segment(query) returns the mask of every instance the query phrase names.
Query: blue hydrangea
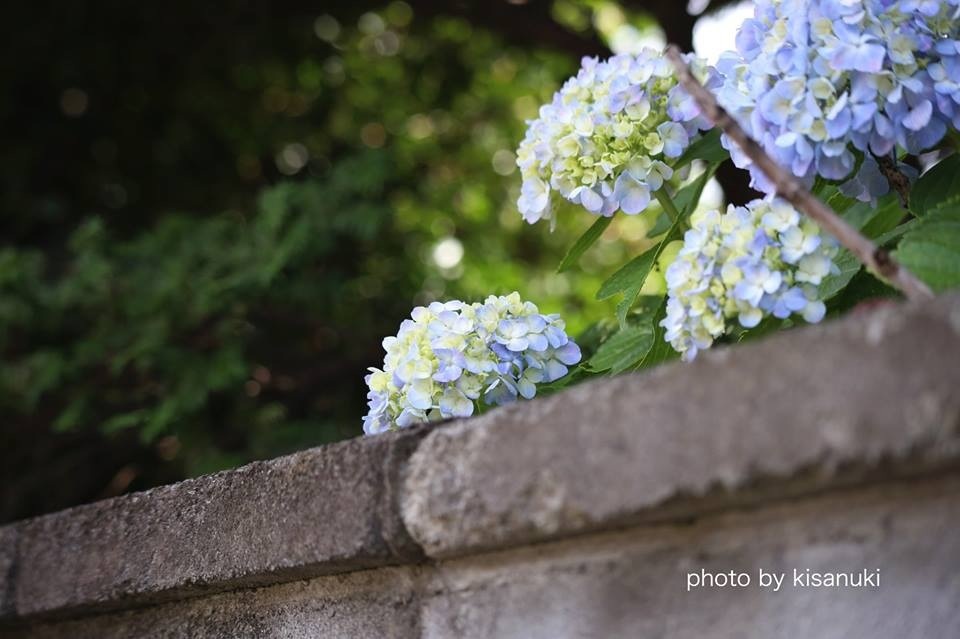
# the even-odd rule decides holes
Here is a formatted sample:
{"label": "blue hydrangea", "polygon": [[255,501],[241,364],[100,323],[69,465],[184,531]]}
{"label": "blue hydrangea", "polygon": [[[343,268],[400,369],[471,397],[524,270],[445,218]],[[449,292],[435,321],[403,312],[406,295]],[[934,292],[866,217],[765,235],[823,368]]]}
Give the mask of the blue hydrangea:
{"label": "blue hydrangea", "polygon": [[[584,58],[579,73],[567,81],[555,95],[551,103],[541,107],[538,118],[529,122],[526,135],[517,152],[517,162],[522,174],[522,184],[518,207],[525,220],[532,224],[541,219],[552,219],[550,196],[553,192],[597,215],[611,216],[619,210],[632,215],[644,211],[650,203],[653,193],[674,176],[673,163],[709,124],[701,115],[694,101],[678,86],[670,64],[659,51],[645,49],[638,55],[619,55],[602,62],[594,58]],[[686,56],[695,73],[714,86],[713,74],[696,58]]]}
{"label": "blue hydrangea", "polygon": [[517,292],[504,296],[490,296],[482,303],[467,304],[461,301],[437,302],[413,309],[410,319],[403,320],[397,335],[383,340],[385,355],[383,369],[371,368],[365,379],[368,386],[368,413],[364,419],[364,433],[373,434],[432,420],[473,415],[477,401],[499,406],[522,397],[528,399],[535,396],[538,384],[552,382],[566,375],[569,367],[581,361],[581,353],[577,344],[566,334],[563,320],[556,314],[541,314],[534,304],[522,301]]}
{"label": "blue hydrangea", "polygon": [[689,361],[729,330],[728,321],[735,317],[743,328],[755,327],[766,315],[784,319],[798,313],[808,322],[818,322],[825,314],[825,305],[819,298],[818,287],[826,276],[838,272],[834,259],[838,250],[835,240],[823,234],[813,221],[800,215],[789,203],[778,199],[751,200],[745,207],[729,206],[724,214],[716,210],[695,213],[677,256],[667,268],[665,275],[668,296],[666,317],[661,323],[665,330],[665,339]]}
{"label": "blue hydrangea", "polygon": [[[843,191],[866,202],[889,192],[889,184],[879,169],[876,157],[893,159],[897,147],[913,155],[936,146],[950,128],[960,126],[960,76],[958,0],[756,0],[754,17],[745,21],[736,35],[737,51],[724,54],[716,67],[723,77],[718,100],[775,159],[809,186],[816,176],[844,182]],[[773,186],[732,141],[723,139],[737,166],[750,169],[754,187],[772,194]]]}

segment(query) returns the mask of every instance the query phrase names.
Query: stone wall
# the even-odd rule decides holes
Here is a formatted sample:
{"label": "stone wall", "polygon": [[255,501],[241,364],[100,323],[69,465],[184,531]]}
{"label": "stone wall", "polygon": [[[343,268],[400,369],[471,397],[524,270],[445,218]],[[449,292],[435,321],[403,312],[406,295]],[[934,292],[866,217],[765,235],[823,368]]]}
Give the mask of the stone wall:
{"label": "stone wall", "polygon": [[[831,323],[783,333],[762,341],[706,353],[692,365],[670,364],[651,372],[584,384],[556,396],[496,410],[478,418],[335,444],[152,490],[0,527],[0,637],[659,637],[775,637],[862,638],[954,637],[960,630],[960,295],[921,305],[888,306]],[[878,574],[879,586],[838,588],[795,585],[793,570]],[[694,576],[745,573],[750,585],[691,587]],[[780,590],[757,584],[760,571],[787,576]]]}

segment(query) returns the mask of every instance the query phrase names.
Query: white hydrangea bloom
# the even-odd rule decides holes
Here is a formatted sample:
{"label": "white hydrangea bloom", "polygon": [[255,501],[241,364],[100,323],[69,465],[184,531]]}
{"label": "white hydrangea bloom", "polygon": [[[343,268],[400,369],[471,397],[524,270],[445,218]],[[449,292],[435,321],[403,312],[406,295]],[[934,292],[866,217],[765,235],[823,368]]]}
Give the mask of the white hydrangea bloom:
{"label": "white hydrangea bloom", "polygon": [[[551,218],[550,195],[552,191],[594,214],[608,216],[619,210],[631,215],[640,213],[647,208],[655,191],[674,176],[673,163],[709,124],[701,115],[695,103],[678,85],[671,67],[662,52],[647,48],[638,55],[619,55],[602,62],[594,58],[584,58],[580,73],[566,82],[550,103],[541,107],[538,118],[529,122],[527,132],[517,151],[517,161],[523,179],[518,207],[525,220],[530,223]],[[699,59],[686,56],[694,71],[712,87],[719,81]]]}
{"label": "white hydrangea bloom", "polygon": [[741,327],[754,328],[767,314],[783,319],[797,313],[809,322],[819,322],[825,312],[825,306],[818,296],[818,287],[827,275],[839,271],[833,261],[839,248],[834,239],[823,234],[813,221],[800,215],[789,203],[777,198],[750,201],[745,207],[728,206],[726,213],[714,210],[693,215],[681,249],[665,273],[668,296],[666,318],[660,323],[665,329],[665,339],[688,361],[728,331],[728,320],[736,317]]}
{"label": "white hydrangea bloom", "polygon": [[410,319],[402,321],[398,334],[383,341],[385,355],[383,369],[371,368],[365,379],[368,385],[368,413],[364,419],[364,432],[370,434],[442,418],[471,416],[479,400],[493,406],[512,401],[519,396],[530,399],[535,395],[537,384],[553,382],[566,374],[569,366],[581,361],[580,348],[566,333],[564,324],[558,315],[542,315],[534,304],[525,301],[515,292],[506,296],[489,296],[484,303],[467,304],[459,301],[437,302],[413,309]]}

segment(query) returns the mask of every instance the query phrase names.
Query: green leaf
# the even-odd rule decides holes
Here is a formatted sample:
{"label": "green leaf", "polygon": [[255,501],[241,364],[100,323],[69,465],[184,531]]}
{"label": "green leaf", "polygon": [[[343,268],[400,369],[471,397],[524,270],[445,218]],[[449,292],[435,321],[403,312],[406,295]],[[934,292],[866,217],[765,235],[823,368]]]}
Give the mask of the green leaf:
{"label": "green leaf", "polygon": [[960,286],[960,205],[928,211],[918,225],[904,235],[894,255],[897,260],[937,292]]}
{"label": "green leaf", "polygon": [[908,214],[902,207],[898,195],[891,194],[878,200],[876,211],[875,213],[860,230],[863,234],[872,239],[876,238],[886,233],[895,228]]}
{"label": "green leaf", "polygon": [[862,229],[870,220],[875,213],[875,209],[867,202],[857,202],[842,210],[834,207],[834,210],[838,212],[843,219],[853,227],[858,230]]}
{"label": "green leaf", "polygon": [[855,202],[842,210],[841,217],[852,226],[871,238],[875,238],[895,228],[906,213],[901,206],[897,195],[891,194],[878,200],[877,205],[873,206],[867,202]]}
{"label": "green leaf", "polygon": [[649,350],[634,370],[639,369],[649,368],[669,360],[678,358],[679,354],[673,348],[664,338],[665,329],[659,325],[666,316],[666,297],[661,303],[652,321],[652,325],[654,332],[653,344]]}
{"label": "green leaf", "polygon": [[621,328],[627,326],[627,318],[632,308],[636,305],[633,315],[641,316],[646,314],[651,316],[656,310],[660,303],[662,296],[639,296],[639,288],[634,293],[631,289],[617,305],[616,312],[618,324]]}
{"label": "green leaf", "polygon": [[821,283],[819,287],[819,298],[824,301],[828,300],[838,294],[860,270],[862,266],[861,262],[851,253],[847,249],[842,249],[837,256],[835,262],[839,269],[839,273],[828,275]]}
{"label": "green leaf", "polygon": [[848,209],[857,204],[857,200],[847,197],[831,185],[830,189],[827,189],[820,199],[827,203],[833,210],[842,216]]}
{"label": "green leaf", "polygon": [[827,202],[838,193],[838,190],[834,184],[818,175],[814,178],[814,183],[810,190],[812,194],[823,201]]}
{"label": "green leaf", "polygon": [[597,299],[602,300],[620,293],[624,294],[623,298],[617,305],[617,319],[622,329],[626,324],[626,317],[637,298],[654,264],[665,246],[680,236],[680,223],[685,215],[681,214],[680,219],[675,222],[667,233],[656,247],[631,260],[605,281],[597,292]]}
{"label": "green leaf", "polygon": [[146,421],[149,412],[145,409],[138,409],[125,413],[123,413],[110,417],[101,424],[101,430],[105,433],[113,433],[122,430],[139,426]]}
{"label": "green leaf", "polygon": [[81,396],[69,402],[62,412],[58,416],[54,422],[54,430],[57,432],[64,432],[73,429],[81,424],[81,419],[87,408],[88,400],[88,396]]}
{"label": "green leaf", "polygon": [[704,188],[706,184],[716,171],[719,165],[715,163],[708,166],[706,170],[692,182],[679,190],[672,200],[680,213],[683,220],[689,217],[698,204]]}
{"label": "green leaf", "polygon": [[[840,216],[869,238],[877,240],[878,245],[883,246],[905,232],[898,224],[905,214],[901,206],[897,195],[891,194],[880,199],[875,208],[868,203],[852,201],[836,193],[831,199],[831,205],[835,199],[840,199],[840,204],[850,204],[837,208],[843,211]],[[840,273],[828,275],[819,286],[819,298],[825,301],[838,295],[861,270],[862,265],[858,259],[846,249],[842,249],[835,260]]]}
{"label": "green leaf", "polygon": [[558,272],[564,272],[578,262],[587,249],[600,237],[613,220],[612,216],[610,217],[600,217],[580,236],[565,256],[558,268]]}
{"label": "green leaf", "polygon": [[719,163],[729,158],[729,154],[721,145],[720,140],[721,134],[720,129],[716,128],[707,132],[700,138],[691,144],[681,156],[676,161],[673,166],[675,170],[687,165],[694,160],[702,160],[709,163]]}
{"label": "green leaf", "polygon": [[923,216],[950,205],[960,204],[960,182],[957,178],[960,173],[960,155],[954,154],[938,163],[919,178],[911,191],[910,198],[910,207],[913,213],[919,217]]}
{"label": "green leaf", "polygon": [[632,260],[612,275],[601,287],[597,294],[597,299],[606,299],[618,293],[624,293],[624,297],[618,304],[616,309],[618,321],[622,328],[625,324],[625,319],[627,314],[639,295],[645,281],[665,245],[680,236],[680,224],[674,224],[658,245]]}
{"label": "green leaf", "polygon": [[[595,372],[610,370],[612,374],[617,374],[637,364],[646,354],[652,344],[652,337],[655,330],[654,321],[664,304],[664,297],[644,296],[636,307],[629,315],[629,325],[621,322],[619,332],[607,333],[593,352],[593,355],[585,365],[588,370]],[[641,333],[649,332],[650,340],[641,339],[636,330],[639,326]]]}
{"label": "green leaf", "polygon": [[900,296],[899,292],[878,279],[872,274],[865,270],[861,270],[840,293],[832,299],[828,305],[828,316],[835,316],[842,315],[865,301],[886,298],[896,298]]}
{"label": "green leaf", "polygon": [[652,228],[647,232],[646,237],[649,238],[654,238],[661,235],[669,230],[672,224],[672,221],[666,212],[661,212]]}
{"label": "green leaf", "polygon": [[892,230],[885,233],[874,239],[875,243],[879,246],[888,246],[907,232],[913,229],[920,223],[920,219],[912,219],[902,224],[901,224]]}
{"label": "green leaf", "polygon": [[589,366],[596,371],[610,370],[611,374],[617,374],[627,369],[645,356],[652,346],[654,337],[654,329],[650,322],[649,322],[623,328],[603,343],[594,355],[589,361]]}
{"label": "green leaf", "polygon": [[601,300],[607,299],[617,294],[634,288],[638,291],[654,263],[661,244],[656,247],[652,247],[640,255],[632,259],[608,278],[601,286],[596,295],[596,299]]}

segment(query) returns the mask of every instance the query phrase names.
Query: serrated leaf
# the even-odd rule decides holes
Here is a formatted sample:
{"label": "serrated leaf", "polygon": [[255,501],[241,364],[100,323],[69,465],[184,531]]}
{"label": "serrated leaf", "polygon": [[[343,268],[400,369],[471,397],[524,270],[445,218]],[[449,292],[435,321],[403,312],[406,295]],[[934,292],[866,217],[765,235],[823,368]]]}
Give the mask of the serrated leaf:
{"label": "serrated leaf", "polygon": [[839,293],[862,268],[861,262],[851,253],[847,249],[842,249],[836,257],[835,262],[839,269],[839,273],[828,275],[821,283],[819,287],[819,299],[825,301],[833,297]]}
{"label": "serrated leaf", "polygon": [[673,165],[675,170],[681,168],[694,160],[701,160],[710,163],[719,163],[728,158],[729,154],[722,146],[720,142],[721,133],[719,129],[715,128],[707,132],[700,138],[691,144]]}
{"label": "serrated leaf", "polygon": [[614,375],[633,367],[646,355],[653,343],[654,323],[664,304],[663,297],[649,297],[644,299],[630,316],[631,322],[629,326],[621,326],[620,331],[607,338],[600,346],[588,364],[595,371],[609,370]]}
{"label": "serrated leaf", "polygon": [[930,211],[921,219],[920,223],[904,235],[893,255],[897,260],[937,292],[946,290],[960,286],[960,205]]}
{"label": "serrated leaf", "polygon": [[652,315],[655,311],[660,302],[662,296],[639,296],[639,287],[636,292],[628,291],[617,305],[616,310],[618,324],[621,328],[627,326],[627,317],[631,310],[636,306],[635,315],[647,313]]}
{"label": "serrated leaf", "polygon": [[613,220],[612,216],[610,217],[600,217],[580,236],[562,260],[558,268],[558,272],[564,272],[578,262],[587,249],[600,237]]}
{"label": "serrated leaf", "polygon": [[638,291],[654,263],[659,246],[650,248],[640,255],[632,259],[608,278],[601,286],[596,295],[596,299],[601,300],[607,299],[619,293],[630,290],[639,281]]}
{"label": "serrated leaf", "polygon": [[611,374],[616,374],[627,369],[646,355],[653,343],[654,333],[653,325],[647,322],[623,328],[602,344],[594,355],[589,361],[589,366],[596,371],[604,371],[609,370]]}
{"label": "serrated leaf", "polygon": [[652,322],[652,326],[654,333],[653,344],[647,353],[635,368],[640,369],[649,368],[669,360],[678,358],[679,354],[664,338],[665,329],[660,324],[662,320],[666,317],[666,299],[664,299],[658,309]]}
{"label": "serrated leaf", "polygon": [[947,206],[960,204],[960,184],[957,177],[960,172],[960,155],[954,154],[938,163],[920,177],[912,189],[910,196],[910,207],[913,213],[918,216],[924,216],[936,210]]}

